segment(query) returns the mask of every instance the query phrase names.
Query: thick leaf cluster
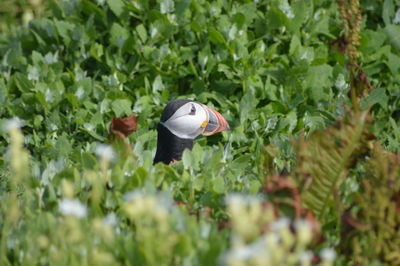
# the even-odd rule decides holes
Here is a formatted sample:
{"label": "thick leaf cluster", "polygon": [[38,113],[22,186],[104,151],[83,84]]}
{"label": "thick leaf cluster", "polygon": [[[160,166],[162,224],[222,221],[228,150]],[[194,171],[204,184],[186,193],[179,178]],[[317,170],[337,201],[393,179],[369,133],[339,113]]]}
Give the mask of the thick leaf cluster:
{"label": "thick leaf cluster", "polygon": [[[313,164],[327,138],[338,132],[317,133],[345,114],[349,86],[342,26],[336,3],[329,1],[298,1],[276,0],[269,1],[111,0],[92,0],[33,1],[2,1],[0,11],[0,77],[0,125],[8,129],[0,131],[0,193],[0,224],[0,264],[126,264],[153,265],[188,264],[213,265],[229,255],[232,233],[225,204],[226,195],[236,192],[259,197],[263,203],[271,196],[262,192],[265,181],[274,172],[288,172],[294,168],[296,155],[290,140],[300,132],[311,137],[304,166],[315,180],[302,200],[327,224],[322,224],[325,235],[331,236],[339,231],[332,224],[333,193],[338,189],[346,206],[353,204],[350,186],[344,174],[358,175],[359,169],[348,171],[349,156],[356,147],[329,143],[326,166]],[[361,103],[362,108],[372,107],[374,132],[389,150],[398,151],[400,147],[399,108],[400,58],[400,17],[398,0],[384,0],[383,5],[375,1],[362,1],[361,6],[364,13],[359,50],[359,62],[373,89]],[[190,97],[215,108],[227,118],[233,130],[215,136],[199,138],[192,151],[185,151],[182,161],[169,166],[152,164],[156,143],[156,126],[164,104],[175,97]],[[125,138],[119,148],[129,148],[119,153],[99,143],[106,142],[112,118],[132,115],[137,114],[137,131]],[[354,128],[348,127],[339,141],[351,141],[350,145],[362,145]],[[9,128],[10,117],[20,117],[24,137]],[[77,218],[65,213],[71,206],[80,211]],[[254,231],[271,233],[264,227]],[[279,214],[290,216],[282,207]]]}

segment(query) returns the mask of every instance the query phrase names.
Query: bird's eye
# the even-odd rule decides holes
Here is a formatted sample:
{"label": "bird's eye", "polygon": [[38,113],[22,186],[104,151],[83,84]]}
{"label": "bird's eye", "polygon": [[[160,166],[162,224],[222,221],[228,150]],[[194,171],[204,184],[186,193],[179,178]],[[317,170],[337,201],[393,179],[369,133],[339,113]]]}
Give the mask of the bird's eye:
{"label": "bird's eye", "polygon": [[196,113],[196,109],[194,105],[192,105],[189,115],[195,115]]}

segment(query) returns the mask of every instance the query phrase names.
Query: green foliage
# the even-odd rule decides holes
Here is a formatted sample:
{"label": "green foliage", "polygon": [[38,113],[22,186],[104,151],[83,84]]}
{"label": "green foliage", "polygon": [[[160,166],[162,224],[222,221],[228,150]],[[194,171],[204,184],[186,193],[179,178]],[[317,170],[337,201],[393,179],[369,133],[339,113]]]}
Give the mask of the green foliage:
{"label": "green foliage", "polygon": [[362,172],[363,176],[360,189],[354,193],[354,205],[346,211],[343,217],[344,223],[341,232],[343,253],[353,257],[353,261],[362,264],[370,264],[378,260],[388,265],[400,265],[399,251],[400,237],[400,218],[399,211],[400,205],[399,160],[399,156],[383,150],[380,146],[376,145],[370,151],[371,158],[361,165],[364,165]]}
{"label": "green foliage", "polygon": [[[367,144],[368,120],[368,114],[365,112],[347,117],[348,121],[344,121],[338,122],[336,126],[320,132],[316,132],[306,141],[299,142],[297,149],[298,153],[298,163],[296,171],[298,173],[300,182],[304,184],[302,197],[304,201],[305,206],[312,210],[318,220],[326,222],[328,214],[327,209],[334,205],[334,195],[338,193],[338,189],[352,167],[354,167],[355,162],[360,155],[360,151],[362,151]],[[332,215],[328,218],[332,220]]]}
{"label": "green foliage", "polygon": [[[366,158],[354,151],[365,142],[359,140],[359,120],[350,122],[341,130],[319,132],[344,115],[348,103],[349,77],[341,38],[343,29],[336,3],[329,1],[232,1],[226,0],[208,1],[168,0],[146,1],[109,0],[31,1],[2,1],[0,10],[0,77],[0,126],[7,129],[0,132],[0,264],[75,265],[161,265],[214,265],[218,263],[233,264],[310,264],[312,254],[328,246],[335,246],[341,259],[351,260],[344,251],[347,239],[339,240],[340,224],[339,218],[347,206],[365,207],[352,196],[351,183],[360,187],[362,170],[348,165],[354,155],[358,161]],[[400,66],[398,0],[385,0],[382,5],[375,1],[360,2],[364,15],[360,34],[359,61],[373,89],[361,102],[361,109],[370,109],[374,118],[373,131],[388,150],[400,150],[399,107]],[[230,123],[231,131],[206,138],[200,136],[192,151],[185,151],[182,161],[169,165],[152,165],[156,144],[156,126],[165,103],[176,97],[191,97],[220,111]],[[303,191],[304,202],[321,218],[322,233],[328,240],[320,244],[316,231],[305,241],[299,239],[298,232],[287,230],[296,223],[277,217],[269,217],[263,208],[273,196],[261,192],[265,182],[274,173],[289,172],[301,165],[313,170],[317,192]],[[137,114],[138,130],[129,137],[133,151],[113,150],[99,143],[107,142],[108,128],[112,117],[129,115],[133,112]],[[379,253],[370,253],[366,248],[374,246],[373,238],[357,233],[359,250],[352,252],[355,257],[365,256],[370,261],[392,262],[384,245]],[[309,138],[307,161],[297,160],[290,140],[301,132]],[[226,201],[232,193],[242,193],[239,203],[245,203],[238,215]],[[268,248],[275,257],[259,256],[266,248],[261,238],[269,239]],[[21,132],[15,124],[6,121],[13,117],[21,118]],[[348,141],[342,147],[331,140],[332,135]],[[244,223],[253,230],[249,237],[238,224]],[[332,264],[332,256],[321,256],[324,264]],[[315,159],[315,152],[328,151]],[[275,225],[283,230],[267,230]],[[328,162],[322,168],[317,162]]]}
{"label": "green foliage", "polygon": [[9,32],[13,30],[16,25],[24,24],[25,25],[29,23],[32,19],[47,15],[48,15],[48,5],[47,1],[37,0],[1,0],[0,19],[0,32]]}

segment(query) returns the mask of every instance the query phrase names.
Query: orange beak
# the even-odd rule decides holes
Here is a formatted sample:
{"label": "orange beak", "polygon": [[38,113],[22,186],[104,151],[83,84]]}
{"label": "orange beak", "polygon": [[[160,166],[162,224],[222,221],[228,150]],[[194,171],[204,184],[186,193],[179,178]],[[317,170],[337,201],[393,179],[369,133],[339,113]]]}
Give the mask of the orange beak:
{"label": "orange beak", "polygon": [[218,112],[215,110],[204,105],[205,110],[207,111],[208,117],[208,122],[207,120],[203,122],[202,126],[204,129],[202,135],[208,136],[222,131],[229,130],[230,128],[228,123],[224,117]]}

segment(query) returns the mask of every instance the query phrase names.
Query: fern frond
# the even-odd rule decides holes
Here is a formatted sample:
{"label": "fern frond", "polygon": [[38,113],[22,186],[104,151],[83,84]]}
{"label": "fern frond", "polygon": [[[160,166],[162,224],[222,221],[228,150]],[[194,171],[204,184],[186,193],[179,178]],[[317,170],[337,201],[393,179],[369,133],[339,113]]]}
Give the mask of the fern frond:
{"label": "fern frond", "polygon": [[[371,265],[373,262],[380,261],[382,265],[400,265],[400,155],[386,151],[379,144],[375,143],[371,148],[370,156],[367,161],[361,163],[365,171],[363,174],[363,181],[359,189],[354,195],[354,203],[348,210],[352,220],[357,222],[355,224],[349,223],[347,219],[342,227],[341,238],[341,250],[350,254],[356,263],[360,265]],[[360,224],[364,226],[359,227]]]}
{"label": "fern frond", "polygon": [[358,152],[366,146],[365,129],[367,124],[368,116],[367,111],[350,116],[348,120],[339,122],[336,126],[327,129],[323,131],[316,132],[307,140],[301,142],[297,145],[298,159],[297,173],[301,180],[310,181],[308,185],[303,188],[302,197],[304,203],[306,207],[310,208],[319,221],[323,221],[327,208],[333,204],[334,198],[334,193],[346,176],[349,168],[354,164],[357,157]]}

